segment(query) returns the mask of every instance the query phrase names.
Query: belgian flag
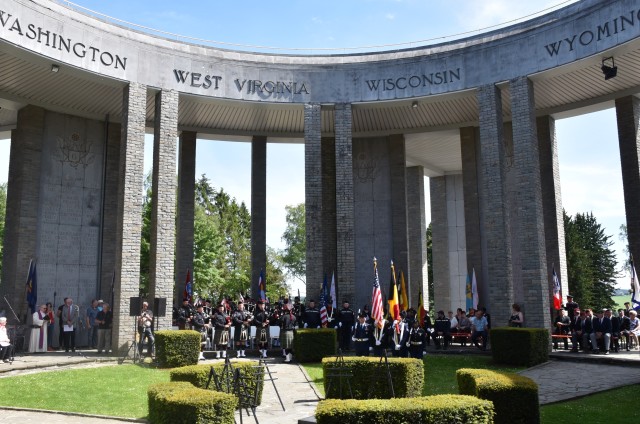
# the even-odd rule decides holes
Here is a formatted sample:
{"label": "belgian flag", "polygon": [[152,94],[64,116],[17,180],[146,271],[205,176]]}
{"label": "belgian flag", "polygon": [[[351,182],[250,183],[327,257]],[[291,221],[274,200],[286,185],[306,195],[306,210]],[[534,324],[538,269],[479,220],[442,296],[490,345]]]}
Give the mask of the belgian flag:
{"label": "belgian flag", "polygon": [[399,299],[396,278],[394,265],[392,260],[391,262],[391,270],[390,289],[388,299],[388,312],[390,316],[393,320],[400,320],[400,312]]}

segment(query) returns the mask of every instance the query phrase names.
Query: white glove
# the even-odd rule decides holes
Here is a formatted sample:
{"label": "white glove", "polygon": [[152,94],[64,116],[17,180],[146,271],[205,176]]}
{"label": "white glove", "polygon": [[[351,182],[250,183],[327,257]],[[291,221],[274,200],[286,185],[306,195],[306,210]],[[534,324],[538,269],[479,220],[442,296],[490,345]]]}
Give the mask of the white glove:
{"label": "white glove", "polygon": [[410,347],[410,342],[407,342],[406,345],[406,347]]}
{"label": "white glove", "polygon": [[381,341],[380,340],[376,340],[376,346],[380,346],[381,345]]}
{"label": "white glove", "polygon": [[321,326],[317,326],[317,329],[321,328]]}
{"label": "white glove", "polygon": [[338,326],[341,327],[342,327],[342,322],[339,322]]}
{"label": "white glove", "polygon": [[307,328],[308,326],[308,325],[306,322],[304,325],[304,328]]}
{"label": "white glove", "polygon": [[355,327],[353,326],[351,326],[351,331],[353,331]]}
{"label": "white glove", "polygon": [[351,340],[355,342],[356,340],[356,338],[355,337],[350,338],[353,339]]}
{"label": "white glove", "polygon": [[395,348],[395,350],[400,350],[401,346],[400,345],[396,345]]}

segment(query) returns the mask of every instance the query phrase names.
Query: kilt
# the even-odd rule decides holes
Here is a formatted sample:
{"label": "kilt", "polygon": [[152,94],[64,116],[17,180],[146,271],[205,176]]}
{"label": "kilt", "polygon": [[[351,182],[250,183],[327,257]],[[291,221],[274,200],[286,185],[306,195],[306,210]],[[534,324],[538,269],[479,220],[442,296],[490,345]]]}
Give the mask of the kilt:
{"label": "kilt", "polygon": [[293,344],[294,334],[293,330],[282,330],[280,334],[280,339],[281,347],[284,349],[289,349],[293,348]]}
{"label": "kilt", "polygon": [[[228,329],[216,328],[214,334],[214,344],[217,345],[223,345],[228,344],[229,339],[228,334],[229,336],[229,332]],[[226,340],[227,341],[223,340],[223,335]]]}
{"label": "kilt", "polygon": [[244,342],[248,340],[249,332],[250,328],[248,326],[244,328],[245,334],[243,338],[241,338],[243,327],[244,326],[234,326],[234,342],[239,343]]}

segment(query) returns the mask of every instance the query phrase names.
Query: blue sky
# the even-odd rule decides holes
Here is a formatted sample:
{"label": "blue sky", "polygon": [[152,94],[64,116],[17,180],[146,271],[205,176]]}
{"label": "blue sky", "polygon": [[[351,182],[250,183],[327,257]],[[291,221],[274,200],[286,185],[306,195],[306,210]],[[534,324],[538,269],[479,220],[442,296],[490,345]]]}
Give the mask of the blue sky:
{"label": "blue sky", "polygon": [[[425,40],[430,44],[448,40],[447,36],[479,30],[527,16],[554,6],[568,4],[572,1],[459,0],[455,2],[439,0],[329,0],[319,1],[301,0],[264,2],[252,1],[220,1],[212,2],[149,0],[127,1],[77,0],[76,4],[112,17],[156,29],[185,36],[230,43],[288,48],[301,50],[277,50],[292,53],[347,53],[355,51],[346,47],[390,45]],[[569,214],[592,211],[613,238],[621,262],[623,245],[618,239],[618,227],[625,222],[622,184],[614,109],[557,121],[557,134],[562,185],[563,205]],[[302,145],[280,145],[270,144],[268,148],[267,205],[268,245],[282,248],[280,237],[284,228],[284,205],[304,202],[304,158]],[[223,188],[238,199],[250,205],[250,144],[199,140],[197,152],[197,176],[205,172],[214,186]],[[9,146],[8,141],[0,141],[0,182],[6,181]],[[145,169],[150,168],[151,156],[148,142]],[[628,288],[628,277],[623,277],[618,284]],[[232,47],[251,51],[255,48]],[[309,50],[327,48],[336,50]],[[409,47],[415,43],[396,47]]]}

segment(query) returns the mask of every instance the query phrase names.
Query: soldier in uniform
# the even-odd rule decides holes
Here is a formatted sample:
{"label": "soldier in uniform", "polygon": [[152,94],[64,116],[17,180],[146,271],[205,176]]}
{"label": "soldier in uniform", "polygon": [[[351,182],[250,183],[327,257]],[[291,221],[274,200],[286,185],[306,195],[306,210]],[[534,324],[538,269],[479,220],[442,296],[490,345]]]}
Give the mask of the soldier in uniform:
{"label": "soldier in uniform", "polygon": [[350,340],[352,330],[355,323],[355,314],[353,310],[349,307],[349,301],[345,300],[343,302],[343,306],[339,313],[338,320],[338,326],[339,340],[340,348],[344,351],[349,351],[350,345]]}
{"label": "soldier in uniform", "polygon": [[303,317],[304,324],[304,328],[308,328],[315,329],[321,327],[321,320],[320,313],[319,309],[315,305],[315,300],[309,300],[309,306],[305,309]]}
{"label": "soldier in uniform", "polygon": [[207,336],[207,330],[208,326],[206,322],[202,304],[200,304],[197,309],[195,314],[190,321],[195,331],[199,331],[201,335],[201,345],[200,354],[198,359],[201,360],[205,359],[203,353],[206,342]]}
{"label": "soldier in uniform", "polygon": [[440,349],[441,347],[439,338],[442,337],[444,344],[444,350],[448,349],[449,342],[450,336],[450,321],[445,315],[443,310],[440,310],[434,324],[434,331],[432,334],[433,339],[437,349]]}
{"label": "soldier in uniform", "polygon": [[254,313],[253,324],[256,328],[256,336],[258,347],[260,351],[260,355],[263,359],[267,357],[267,353],[269,337],[269,321],[267,312],[265,310],[263,301],[259,300],[256,304],[256,308]]}
{"label": "soldier in uniform", "polygon": [[412,358],[421,359],[423,358],[425,338],[425,331],[420,326],[419,320],[414,320],[412,327],[410,331],[408,345],[410,355]]}
{"label": "soldier in uniform", "polygon": [[352,341],[354,342],[355,352],[356,356],[369,356],[369,352],[371,332],[371,326],[366,322],[368,317],[362,312],[358,314],[358,322],[355,326],[353,332]]}
{"label": "soldier in uniform", "polygon": [[212,316],[212,325],[214,329],[214,343],[217,354],[216,359],[226,358],[229,339],[229,330],[231,326],[231,318],[226,313],[224,304],[220,303],[217,308],[217,312]]}
{"label": "soldier in uniform", "polygon": [[237,310],[234,311],[232,315],[232,323],[234,327],[234,340],[237,352],[237,357],[246,357],[245,349],[249,334],[249,325],[251,318],[248,313],[244,309],[244,303],[240,300],[237,305]]}
{"label": "soldier in uniform", "polygon": [[284,362],[291,362],[292,358],[293,344],[293,336],[294,330],[297,326],[297,319],[290,304],[286,303],[281,316],[279,320],[281,329],[280,336],[282,347],[285,352],[285,358]]}

